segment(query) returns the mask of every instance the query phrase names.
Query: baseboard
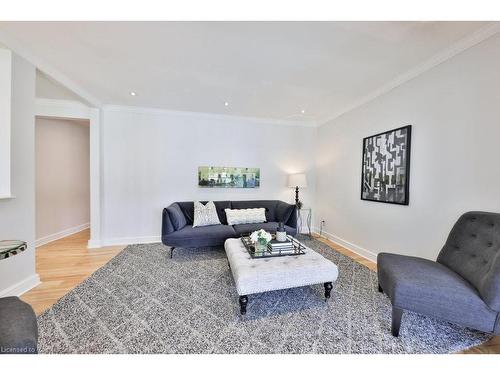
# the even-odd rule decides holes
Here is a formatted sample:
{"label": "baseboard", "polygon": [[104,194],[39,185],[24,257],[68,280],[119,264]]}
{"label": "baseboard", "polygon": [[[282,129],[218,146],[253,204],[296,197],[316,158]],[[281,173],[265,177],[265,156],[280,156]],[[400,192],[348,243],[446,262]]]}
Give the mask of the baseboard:
{"label": "baseboard", "polygon": [[0,297],[13,296],[19,296],[40,284],[40,279],[38,274],[35,274],[5,289],[0,292]]}
{"label": "baseboard", "polygon": [[87,247],[88,248],[90,249],[99,248],[101,247],[101,241],[99,240],[90,239],[88,242]]}
{"label": "baseboard", "polygon": [[153,243],[157,243],[161,242],[161,236],[145,236],[143,237],[128,237],[118,238],[102,239],[100,242],[101,247],[106,246],[116,246],[125,245],[138,244]]}
{"label": "baseboard", "polygon": [[35,247],[39,247],[41,246],[60,239],[87,229],[90,228],[90,223],[86,223],[70,228],[66,229],[62,231],[46,236],[36,240],[35,243]]}
{"label": "baseboard", "polygon": [[[333,234],[329,233],[325,231],[322,231],[322,236],[333,242],[338,245],[343,247],[375,263],[377,262],[377,254],[360,246],[359,246],[348,241]],[[314,233],[319,233],[319,228],[313,228]]]}

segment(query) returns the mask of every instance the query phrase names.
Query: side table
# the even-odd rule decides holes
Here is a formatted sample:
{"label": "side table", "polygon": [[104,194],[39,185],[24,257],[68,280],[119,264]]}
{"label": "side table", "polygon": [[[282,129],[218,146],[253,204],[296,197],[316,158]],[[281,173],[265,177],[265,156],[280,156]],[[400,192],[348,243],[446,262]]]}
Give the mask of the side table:
{"label": "side table", "polygon": [[297,209],[297,234],[303,234],[302,229],[305,224],[307,227],[307,231],[306,235],[307,233],[311,239],[312,237],[311,229],[312,215],[312,209],[310,208],[300,208],[302,209]]}

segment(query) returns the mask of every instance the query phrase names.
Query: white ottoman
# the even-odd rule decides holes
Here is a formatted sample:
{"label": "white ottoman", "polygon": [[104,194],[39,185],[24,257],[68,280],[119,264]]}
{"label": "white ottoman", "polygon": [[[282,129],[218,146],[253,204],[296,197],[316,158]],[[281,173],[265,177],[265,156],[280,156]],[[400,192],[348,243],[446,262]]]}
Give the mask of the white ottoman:
{"label": "white ottoman", "polygon": [[303,255],[262,258],[252,258],[240,240],[232,238],[225,241],[225,250],[239,296],[241,314],[245,314],[248,301],[248,295],[270,291],[324,283],[326,300],[330,297],[330,292],[338,276],[338,269],[336,265],[313,250],[306,247]]}

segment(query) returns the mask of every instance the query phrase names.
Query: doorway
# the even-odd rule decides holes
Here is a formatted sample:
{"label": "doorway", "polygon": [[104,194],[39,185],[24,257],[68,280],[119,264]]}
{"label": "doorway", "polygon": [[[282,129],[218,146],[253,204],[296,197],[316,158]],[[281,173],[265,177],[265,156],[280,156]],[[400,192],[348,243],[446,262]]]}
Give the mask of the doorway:
{"label": "doorway", "polygon": [[90,124],[89,120],[67,119],[37,116],[35,122],[35,152],[36,162],[35,187],[36,195],[36,245],[37,247],[88,229],[90,225]]}

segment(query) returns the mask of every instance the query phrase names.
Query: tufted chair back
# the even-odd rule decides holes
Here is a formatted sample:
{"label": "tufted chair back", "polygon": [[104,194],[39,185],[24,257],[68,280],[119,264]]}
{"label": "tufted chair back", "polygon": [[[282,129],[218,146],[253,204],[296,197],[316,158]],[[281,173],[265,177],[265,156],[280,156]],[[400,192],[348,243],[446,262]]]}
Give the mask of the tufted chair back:
{"label": "tufted chair back", "polygon": [[467,212],[460,217],[452,229],[445,244],[438,257],[437,261],[451,269],[460,275],[476,288],[480,296],[490,308],[496,311],[500,311],[500,214],[484,212]]}

